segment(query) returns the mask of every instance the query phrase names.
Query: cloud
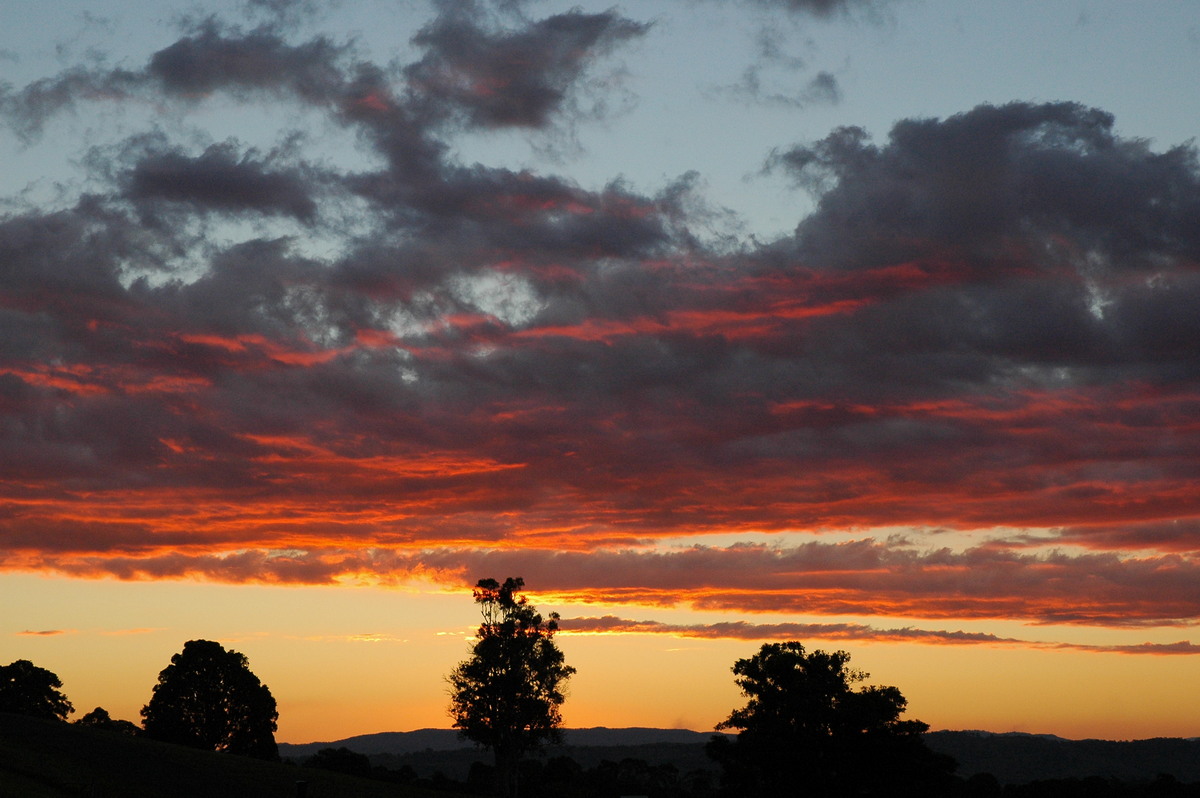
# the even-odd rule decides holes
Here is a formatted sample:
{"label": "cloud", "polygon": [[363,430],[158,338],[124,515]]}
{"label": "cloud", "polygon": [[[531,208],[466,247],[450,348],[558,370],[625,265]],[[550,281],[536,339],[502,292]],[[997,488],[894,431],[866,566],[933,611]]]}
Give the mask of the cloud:
{"label": "cloud", "polygon": [[[1158,255],[1171,260],[1195,255],[1198,237],[1185,219],[1196,198],[1196,155],[1189,146],[1153,153],[1144,141],[1119,139],[1113,132],[1114,117],[1104,111],[1067,102],[1041,104],[1019,103],[980,107],[944,120],[912,119],[896,123],[884,148],[871,145],[862,130],[844,127],[818,143],[778,152],[773,161],[808,185],[830,187],[821,194],[819,210],[798,226],[797,245],[804,260],[847,268],[864,268],[886,260],[933,254],[933,246],[972,257],[973,266],[999,275],[1015,275],[1030,267],[1046,278],[1058,267],[1075,271],[1079,281],[1073,291],[1117,289],[1106,284],[1116,271],[1153,271],[1161,266]],[[1007,239],[1025,244],[1025,251],[1004,251],[999,245]],[[1067,237],[1058,250],[1050,238],[1057,232]]]}
{"label": "cloud", "polygon": [[[796,88],[800,75],[808,69],[807,59],[787,52],[784,33],[776,26],[764,26],[757,36],[758,58],[754,63],[744,69],[740,79],[734,84],[716,88],[709,93],[748,103],[800,109],[816,104],[837,104],[843,97],[837,78],[831,73],[822,69],[802,83],[802,88]],[[772,73],[778,73],[779,77],[772,77]]]}
{"label": "cloud", "polygon": [[654,621],[634,621],[613,616],[566,618],[560,621],[561,630],[568,634],[662,634],[680,637],[710,639],[774,640],[793,639],[882,643],[916,643],[930,645],[981,645],[1107,653],[1171,656],[1200,654],[1200,645],[1185,641],[1167,644],[1105,645],[1058,643],[1007,638],[985,633],[918,629],[910,627],[882,629],[860,624],[815,624],[795,623],[757,624],[742,622],[685,625],[671,624]]}
{"label": "cloud", "polygon": [[[876,13],[888,4],[889,0],[737,0],[738,4],[759,8],[770,11],[782,11],[804,17],[826,18],[857,13]],[[729,3],[729,0],[714,0],[718,2]]]}
{"label": "cloud", "polygon": [[80,66],[71,68],[54,77],[40,79],[29,84],[19,91],[13,91],[6,85],[0,87],[0,112],[5,122],[24,143],[31,143],[39,137],[47,121],[56,115],[75,108],[78,102],[86,100],[121,100],[132,95],[140,88],[141,78],[135,73],[123,70],[103,71]]}
{"label": "cloud", "polygon": [[826,16],[859,8],[870,8],[879,4],[877,0],[752,0],[759,5],[770,8],[781,8],[789,11],[806,13],[818,16]]}
{"label": "cloud", "polygon": [[479,26],[479,15],[473,4],[451,7],[414,37],[413,42],[427,50],[423,58],[403,70],[415,90],[429,101],[450,104],[460,109],[470,125],[488,128],[511,127],[542,128],[570,99],[571,93],[594,59],[611,51],[617,44],[644,35],[651,25],[628,20],[611,11],[589,14],[576,10],[533,21],[516,30],[487,30]]}
{"label": "cloud", "polygon": [[1069,527],[1058,531],[1056,538],[1059,542],[1077,545],[1094,549],[1115,551],[1153,547],[1165,551],[1194,552],[1200,549],[1200,520],[1191,518],[1177,518],[1168,520],[1115,525],[1101,523],[1088,526]]}
{"label": "cloud", "polygon": [[[984,105],[944,119],[902,119],[881,144],[854,127],[777,150],[768,165],[814,193],[817,208],[777,241],[715,237],[694,172],[645,190],[617,177],[589,185],[544,170],[464,162],[462,137],[566,124],[589,114],[579,104],[603,58],[646,35],[648,24],[612,12],[532,18],[511,2],[458,13],[452,3],[416,34],[417,61],[382,65],[326,36],[294,41],[295,27],[275,20],[251,29],[209,18],[124,72],[79,66],[4,94],[0,112],[23,136],[82,103],[153,104],[164,120],[87,147],[87,190],[54,205],[21,204],[0,220],[0,547],[4,567],[131,579],[182,578],[297,584],[434,578],[452,582],[514,572],[565,599],[747,612],[889,615],[1127,626],[1193,623],[1197,617],[1197,415],[1200,170],[1191,144],[1161,151],[1118,134],[1110,113],[1070,103]],[[246,104],[276,125],[274,146],[194,129],[214,124],[205,107]],[[677,547],[695,535],[813,534],[807,545]],[[335,148],[295,132],[297,113],[324,121]],[[928,530],[953,530],[967,542],[944,550]],[[831,14],[849,4],[795,4],[803,12]],[[833,544],[816,536],[838,529],[862,539]],[[900,528],[916,543],[888,540]]]}
{"label": "cloud", "polygon": [[188,34],[152,55],[143,69],[111,68],[95,65],[72,66],[55,76],[35,80],[19,91],[0,86],[0,115],[25,143],[33,143],[41,134],[46,123],[58,114],[76,109],[80,103],[104,102],[112,105],[151,102],[164,106],[169,102],[197,103],[219,91],[247,99],[256,94],[295,97],[313,105],[338,101],[353,63],[349,45],[338,45],[321,36],[297,45],[290,44],[267,25],[247,32],[235,26],[225,26],[214,16],[194,24]]}
{"label": "cloud", "polygon": [[716,93],[727,95],[746,102],[764,105],[802,109],[815,104],[835,104],[840,101],[842,94],[836,77],[827,71],[818,72],[799,92],[786,93],[770,91],[764,87],[760,67],[749,67],[743,73],[741,80],[736,84],[720,88]]}
{"label": "cloud", "polygon": [[346,79],[340,62],[348,55],[348,47],[335,44],[326,38],[319,37],[298,45],[289,44],[268,26],[247,32],[234,28],[227,28],[213,17],[198,24],[188,35],[152,55],[146,67],[146,75],[159,82],[163,91],[169,96],[198,100],[220,90],[240,96],[255,92],[282,92],[316,103],[328,102],[337,96]]}
{"label": "cloud", "polygon": [[61,630],[55,629],[53,630],[25,630],[15,633],[19,636],[42,637],[56,636],[74,633],[74,630]]}
{"label": "cloud", "polygon": [[187,203],[196,209],[233,213],[244,211],[284,214],[311,223],[316,212],[316,203],[309,194],[310,183],[298,174],[274,170],[252,152],[239,154],[233,142],[208,146],[200,156],[191,157],[177,150],[146,153],[126,175],[125,195],[141,207],[160,201],[167,203]]}
{"label": "cloud", "polygon": [[743,639],[750,640],[793,639],[848,640],[878,642],[918,642],[930,644],[964,645],[983,644],[994,645],[1024,642],[985,633],[977,633],[924,630],[909,627],[893,629],[881,629],[861,624],[790,623],[758,624],[743,621],[685,625],[664,623],[656,621],[634,621],[613,616],[562,618],[560,625],[563,632],[574,634],[666,634],[675,636],[711,639]]}
{"label": "cloud", "polygon": [[155,551],[151,534],[145,537],[142,550],[51,552],[27,544],[3,564],[11,568],[45,569],[83,577],[115,576],[122,579],[201,578],[225,582],[258,582],[271,584],[398,583],[420,577],[469,585],[481,574],[518,574],[558,601],[688,608],[735,613],[791,613],[925,618],[1019,619],[1031,623],[1123,627],[1187,625],[1200,618],[1197,563],[1183,555],[1131,558],[1108,554],[1025,554],[987,546],[956,552],[865,540],[843,543],[811,542],[791,547],[738,544],[727,547],[695,546],[674,551],[628,549],[568,550],[525,548],[412,548],[402,545],[355,550],[325,544],[318,548],[302,538],[331,540],[340,530],[298,521],[291,529],[277,525],[277,549],[240,548],[236,538],[213,535],[203,553],[204,534],[194,533],[192,551],[185,553],[168,538]]}

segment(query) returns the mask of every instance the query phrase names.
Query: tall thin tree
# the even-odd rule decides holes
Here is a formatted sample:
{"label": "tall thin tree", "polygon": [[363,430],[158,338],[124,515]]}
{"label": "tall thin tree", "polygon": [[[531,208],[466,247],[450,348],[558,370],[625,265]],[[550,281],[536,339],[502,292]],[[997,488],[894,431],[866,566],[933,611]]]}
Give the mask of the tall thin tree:
{"label": "tall thin tree", "polygon": [[511,797],[518,793],[518,766],[523,757],[547,742],[559,741],[562,720],[560,708],[565,699],[564,686],[576,669],[565,664],[565,658],[553,639],[558,627],[558,613],[551,613],[544,619],[520,592],[524,586],[523,578],[507,578],[503,584],[492,578],[480,579],[473,591],[474,599],[480,606],[483,618],[469,657],[448,675],[451,697],[450,714],[460,735],[493,751],[500,795]]}

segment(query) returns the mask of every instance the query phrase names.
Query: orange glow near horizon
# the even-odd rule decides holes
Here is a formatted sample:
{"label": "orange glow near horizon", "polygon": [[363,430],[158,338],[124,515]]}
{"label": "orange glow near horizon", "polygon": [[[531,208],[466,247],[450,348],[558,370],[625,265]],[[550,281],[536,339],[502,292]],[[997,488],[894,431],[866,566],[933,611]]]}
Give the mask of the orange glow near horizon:
{"label": "orange glow near horizon", "polygon": [[[443,676],[464,656],[478,618],[469,590],[434,590],[414,584],[404,589],[224,586],[189,582],[94,582],[11,575],[4,577],[17,601],[10,616],[29,623],[30,631],[0,637],[0,659],[26,658],[59,674],[78,715],[103,705],[113,716],[137,721],[157,675],[187,639],[214,639],[249,656],[251,668],[271,689],[280,705],[280,742],[330,741],[364,733],[448,727]],[[931,643],[867,635],[845,637],[846,625],[820,626],[820,620],[803,637],[747,633],[743,639],[659,633],[558,634],[559,645],[577,671],[563,713],[568,727],[652,726],[706,731],[741,703],[729,668],[769,639],[801,639],[808,648],[849,650],[854,665],[871,673],[871,683],[898,685],[909,701],[909,715],[939,728],[979,728],[1113,739],[1194,735],[1200,703],[1176,689],[1195,673],[1195,658],[1059,649],[1042,641]],[[580,615],[575,605],[547,603],[535,597],[541,610],[562,612],[566,619]],[[1096,696],[1119,697],[1117,704],[1098,712]],[[1059,633],[1086,641],[1091,632],[1063,630]],[[77,623],[73,628],[52,628],[67,616]],[[703,615],[683,615],[684,622],[704,621]],[[637,618],[649,608],[633,608],[627,609]],[[1143,629],[1133,639],[1155,634]]]}

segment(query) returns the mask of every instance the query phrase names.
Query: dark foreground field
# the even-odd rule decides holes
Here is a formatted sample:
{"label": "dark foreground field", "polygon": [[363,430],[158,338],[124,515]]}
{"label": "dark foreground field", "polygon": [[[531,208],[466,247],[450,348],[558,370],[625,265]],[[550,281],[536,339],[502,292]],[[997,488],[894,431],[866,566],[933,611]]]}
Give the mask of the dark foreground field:
{"label": "dark foreground field", "polygon": [[71,725],[0,713],[0,798],[241,798],[292,798],[297,795],[297,781],[307,781],[307,798],[447,798],[448,793],[429,791],[414,787],[361,779],[323,771],[206,752]]}

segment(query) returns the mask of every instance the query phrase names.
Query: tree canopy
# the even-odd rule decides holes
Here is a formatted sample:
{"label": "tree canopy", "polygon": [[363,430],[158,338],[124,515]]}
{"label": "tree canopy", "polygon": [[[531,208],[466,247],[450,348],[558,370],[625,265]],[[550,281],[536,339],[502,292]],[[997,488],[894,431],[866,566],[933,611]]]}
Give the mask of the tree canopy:
{"label": "tree canopy", "polygon": [[372,766],[368,756],[343,746],[336,748],[330,747],[322,749],[305,759],[301,766],[360,776],[369,777],[372,772]]}
{"label": "tree canopy", "polygon": [[141,711],[145,734],[152,738],[199,748],[266,759],[278,759],[278,750],[274,737],[278,716],[275,700],[267,687],[250,671],[247,658],[239,652],[224,649],[219,643],[205,640],[193,640],[186,643],[181,653],[174,655],[170,664],[160,673],[150,701]]}
{"label": "tree canopy", "polygon": [[46,669],[36,666],[28,660],[18,660],[0,668],[0,711],[47,719],[64,721],[75,710],[61,690],[62,682],[56,674]]}
{"label": "tree canopy", "polygon": [[919,720],[900,720],[907,701],[896,687],[861,685],[869,674],[848,667],[850,656],[845,652],[806,651],[799,641],[764,644],[756,655],[736,662],[732,669],[747,703],[715,728],[738,730],[736,741],[716,736],[708,747],[709,754],[722,765],[724,786],[739,794],[801,794],[817,796],[919,794],[953,770],[953,762],[930,751],[920,737],[929,727]]}
{"label": "tree canopy", "polygon": [[115,719],[102,707],[97,707],[73,722],[77,725],[116,732],[130,736],[137,736],[141,731],[136,725],[127,720]]}
{"label": "tree canopy", "polygon": [[502,794],[516,794],[517,765],[522,757],[542,744],[559,740],[562,720],[560,708],[565,699],[564,684],[574,672],[553,640],[558,627],[558,613],[551,613],[545,620],[522,594],[524,579],[510,577],[502,584],[492,578],[480,579],[472,593],[483,617],[469,658],[458,665],[449,676],[453,725],[461,735],[493,751]]}

